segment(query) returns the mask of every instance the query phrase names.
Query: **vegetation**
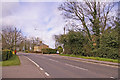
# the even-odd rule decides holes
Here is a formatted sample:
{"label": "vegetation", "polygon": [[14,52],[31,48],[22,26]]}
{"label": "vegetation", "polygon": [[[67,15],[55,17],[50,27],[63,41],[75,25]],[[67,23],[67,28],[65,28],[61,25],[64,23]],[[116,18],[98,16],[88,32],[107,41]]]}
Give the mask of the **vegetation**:
{"label": "vegetation", "polygon": [[29,51],[27,50],[25,50],[25,53],[29,53]]}
{"label": "vegetation", "polygon": [[[58,7],[59,10],[62,11],[63,16],[68,19],[72,19],[73,20],[78,21],[82,24],[79,25],[82,25],[83,29],[81,30],[84,30],[88,37],[89,41],[92,41],[92,36],[91,32],[93,33],[96,38],[96,47],[99,48],[100,40],[99,40],[101,32],[102,33],[104,33],[105,29],[106,28],[108,27],[107,24],[111,24],[107,22],[112,20],[111,19],[110,16],[108,16],[111,10],[114,6],[114,3],[110,3],[96,2],[98,1],[91,2],[87,1],[83,3],[84,2],[72,2],[68,0],[68,2],[65,2]],[[91,31],[90,29],[91,27]]]}
{"label": "vegetation", "polygon": [[83,46],[86,42],[85,43],[86,40],[82,33],[81,32],[69,31],[69,33],[65,35],[61,35],[58,41],[63,44],[64,44],[64,51],[65,49],[64,53],[73,54],[80,54],[81,53],[82,55],[83,51]]}
{"label": "vegetation", "polygon": [[102,61],[107,61],[111,62],[120,63],[120,61],[117,59],[112,59],[106,58],[94,57],[88,57],[77,55],[75,55],[71,54],[73,55],[69,54],[59,54],[62,56],[66,56],[75,57],[87,59],[90,59]]}
{"label": "vegetation", "polygon": [[95,55],[96,56],[102,57],[105,58],[117,59],[120,58],[120,55],[118,53],[119,46],[118,37],[118,27],[114,27],[116,28],[111,29],[107,32],[102,35],[100,41],[101,43],[99,48],[98,49],[94,49],[93,52]]}
{"label": "vegetation", "polygon": [[16,51],[14,50],[21,51],[28,51],[26,52],[30,51],[33,52],[34,50],[34,46],[38,44],[39,44],[41,39],[37,37],[30,37],[29,39],[25,36],[23,35],[21,30],[15,27],[14,29],[12,26],[6,27],[8,26],[1,26],[3,27],[2,30],[1,37],[2,35],[2,41],[1,39],[2,45],[2,50],[7,49],[12,50]]}
{"label": "vegetation", "polygon": [[57,51],[58,49],[59,53],[62,53],[63,52],[63,48],[60,46],[58,46]]}
{"label": "vegetation", "polygon": [[13,50],[16,50],[16,48],[20,43],[21,45],[22,40],[22,36],[21,31],[15,28],[8,27],[10,28],[3,28],[2,31],[2,35],[1,33],[2,37],[2,47],[3,51],[5,49]]}
{"label": "vegetation", "polygon": [[8,60],[0,62],[0,65],[2,62],[2,66],[11,66],[16,65],[20,65],[20,61],[18,56],[16,55],[14,55]]}
{"label": "vegetation", "polygon": [[56,54],[57,50],[56,49],[46,48],[47,49],[42,49],[43,54]]}
{"label": "vegetation", "polygon": [[83,56],[96,57],[107,58],[114,59],[118,59],[120,57],[118,53],[118,46],[119,48],[118,41],[118,34],[117,30],[118,30],[117,26],[114,28],[109,30],[109,32],[107,32],[101,35],[99,48],[96,48],[96,45],[93,45],[93,42],[89,42],[86,35],[85,37],[82,33],[82,32],[73,31],[69,31],[68,33],[64,35],[60,35],[59,38],[60,39],[57,39],[58,42],[62,44],[64,44],[64,54],[73,54]]}
{"label": "vegetation", "polygon": [[11,50],[6,49],[1,51],[3,52],[0,54],[1,57],[0,60],[1,58],[0,62],[1,60],[0,64],[2,64],[2,66],[9,66],[16,65],[20,65],[20,61],[18,56],[14,54],[13,54]]}
{"label": "vegetation", "polygon": [[3,61],[10,59],[13,55],[11,50],[2,50],[2,56],[1,54],[2,58],[2,62]]}
{"label": "vegetation", "polygon": [[[112,59],[119,59],[120,57],[120,56],[118,53],[118,47],[119,43],[118,38],[119,29],[120,31],[119,25],[120,27],[119,19],[114,16],[116,15],[109,15],[110,12],[112,12],[112,8],[113,8],[115,4],[112,2],[108,3],[93,1],[95,2],[89,2],[89,1],[84,3],[78,2],[69,2],[69,1],[61,4],[58,8],[66,19],[72,21],[70,20],[74,21],[70,23],[66,26],[66,28],[68,28],[66,35],[65,33],[60,35],[55,35],[56,42],[58,45],[62,45],[62,46],[64,50],[63,54],[75,55],[80,56],[91,57],[94,59],[93,57],[95,57],[95,59],[102,59],[109,60],[104,58],[109,58],[110,62]],[[79,26],[77,22],[81,23],[79,24]],[[72,27],[70,30],[69,27]],[[113,63],[114,61],[114,60],[112,61]],[[65,30],[65,26],[64,29]]]}

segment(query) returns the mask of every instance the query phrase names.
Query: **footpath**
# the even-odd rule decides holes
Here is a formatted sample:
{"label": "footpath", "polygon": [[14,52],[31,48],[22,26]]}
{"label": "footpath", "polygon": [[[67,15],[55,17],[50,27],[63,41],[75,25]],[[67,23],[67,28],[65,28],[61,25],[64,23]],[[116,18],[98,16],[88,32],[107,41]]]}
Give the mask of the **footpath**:
{"label": "footpath", "polygon": [[41,71],[30,61],[24,56],[23,55],[19,55],[20,60],[21,64],[22,65],[16,66],[8,66],[2,67],[2,78],[45,78],[45,75],[41,72],[43,71]]}

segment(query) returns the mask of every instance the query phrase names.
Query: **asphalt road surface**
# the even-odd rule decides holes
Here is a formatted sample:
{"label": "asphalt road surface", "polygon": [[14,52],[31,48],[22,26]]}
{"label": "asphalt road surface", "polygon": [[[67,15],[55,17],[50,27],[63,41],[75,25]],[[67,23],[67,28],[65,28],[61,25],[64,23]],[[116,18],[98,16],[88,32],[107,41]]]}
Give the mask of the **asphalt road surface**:
{"label": "asphalt road surface", "polygon": [[44,70],[46,75],[52,78],[118,78],[118,68],[116,67],[109,66],[97,64],[90,63],[78,61],[73,60],[65,59],[58,55],[58,56],[51,55],[37,54],[33,54],[27,53],[29,54],[23,53],[19,53],[19,55],[21,55],[25,56],[32,61],[37,65],[39,66],[41,70]]}

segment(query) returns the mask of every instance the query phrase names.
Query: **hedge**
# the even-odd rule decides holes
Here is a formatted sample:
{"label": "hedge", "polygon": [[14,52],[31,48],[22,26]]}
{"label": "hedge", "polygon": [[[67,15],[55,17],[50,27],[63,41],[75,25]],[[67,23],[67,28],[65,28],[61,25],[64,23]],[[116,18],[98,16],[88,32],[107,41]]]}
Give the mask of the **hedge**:
{"label": "hedge", "polygon": [[13,55],[11,50],[2,50],[2,60],[4,61],[10,59]]}
{"label": "hedge", "polygon": [[63,52],[63,48],[60,46],[56,49],[60,52],[58,53],[62,53]]}
{"label": "hedge", "polygon": [[45,48],[47,49],[42,49],[43,54],[56,54],[57,53],[57,49]]}
{"label": "hedge", "polygon": [[113,59],[119,59],[120,57],[119,52],[117,48],[103,47],[102,48],[96,49],[92,51],[94,55],[94,57],[108,58]]}
{"label": "hedge", "polygon": [[25,53],[29,53],[29,51],[27,50],[25,50]]}

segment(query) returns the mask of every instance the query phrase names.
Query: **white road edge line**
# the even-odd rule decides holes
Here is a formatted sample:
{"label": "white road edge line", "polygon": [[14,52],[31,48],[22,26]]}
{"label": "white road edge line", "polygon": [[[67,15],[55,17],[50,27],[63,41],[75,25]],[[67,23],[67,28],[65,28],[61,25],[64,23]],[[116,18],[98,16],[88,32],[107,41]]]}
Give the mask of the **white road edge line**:
{"label": "white road edge line", "polygon": [[28,59],[38,67],[39,67],[39,65],[29,58],[27,56]]}
{"label": "white road edge line", "polygon": [[44,73],[48,76],[50,75],[46,72]]}
{"label": "white road edge line", "polygon": [[83,68],[76,66],[71,65],[66,63],[65,65],[66,65],[79,69],[88,71],[88,69]]}
{"label": "white road edge line", "polygon": [[[43,68],[42,68],[36,63],[32,60],[30,58],[26,57],[28,59],[38,67],[41,69],[39,70],[43,70]],[[48,76],[51,76],[46,72],[44,73]]]}
{"label": "white road edge line", "polygon": [[43,70],[43,68],[40,68],[40,70]]}

